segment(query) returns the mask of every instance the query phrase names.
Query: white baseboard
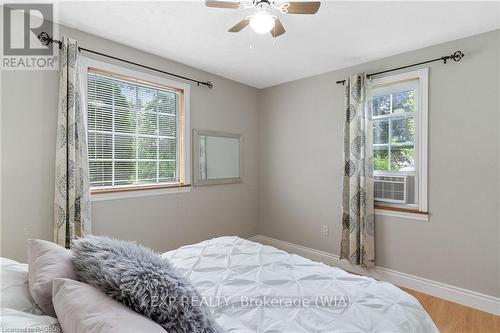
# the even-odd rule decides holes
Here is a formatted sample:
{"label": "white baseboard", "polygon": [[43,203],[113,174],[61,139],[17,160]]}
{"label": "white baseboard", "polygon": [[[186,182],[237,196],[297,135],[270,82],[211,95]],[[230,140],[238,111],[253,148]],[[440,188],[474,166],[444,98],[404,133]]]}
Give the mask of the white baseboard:
{"label": "white baseboard", "polygon": [[500,316],[500,298],[484,294],[443,283],[381,267],[377,266],[369,269],[351,265],[347,260],[340,260],[338,255],[314,249],[261,235],[258,235],[250,238],[250,240],[266,245],[272,246],[288,252],[303,256],[312,260],[335,266],[350,272],[367,276],[417,291],[476,309]]}

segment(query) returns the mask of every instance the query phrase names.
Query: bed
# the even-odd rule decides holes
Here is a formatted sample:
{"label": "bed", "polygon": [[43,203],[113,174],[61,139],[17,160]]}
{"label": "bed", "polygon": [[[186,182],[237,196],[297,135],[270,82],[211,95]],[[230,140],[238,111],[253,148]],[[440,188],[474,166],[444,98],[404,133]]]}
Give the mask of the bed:
{"label": "bed", "polygon": [[[267,246],[236,237],[219,237],[164,253],[178,272],[186,276],[200,292],[204,303],[211,305],[216,320],[226,332],[292,333],[302,332],[439,332],[432,320],[416,299],[393,285],[366,277],[350,274],[342,270]],[[57,319],[42,314],[29,295],[27,280],[27,266],[2,257],[1,264],[1,324],[3,329],[35,327],[40,331],[58,332]]]}
{"label": "bed", "polygon": [[0,298],[0,332],[61,332],[59,325],[56,318],[44,315],[42,310],[36,305],[31,296],[28,287],[28,266],[6,258],[0,258],[0,283],[1,287]]}

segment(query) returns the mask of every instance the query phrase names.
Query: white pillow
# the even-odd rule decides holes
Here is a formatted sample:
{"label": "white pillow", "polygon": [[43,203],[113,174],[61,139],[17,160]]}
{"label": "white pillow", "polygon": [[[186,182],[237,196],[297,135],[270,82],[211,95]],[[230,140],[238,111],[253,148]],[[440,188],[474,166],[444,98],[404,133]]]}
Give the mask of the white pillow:
{"label": "white pillow", "polygon": [[81,333],[166,333],[164,329],[153,321],[132,310],[126,306],[114,300],[96,288],[83,282],[67,279],[54,279],[52,288],[53,292],[52,299],[63,332]]}
{"label": "white pillow", "polygon": [[39,307],[47,314],[51,316],[55,316],[52,300],[52,281],[56,278],[62,278],[77,279],[76,272],[73,263],[71,252],[63,247],[48,241],[36,239],[30,239],[28,242],[28,268],[29,290],[33,298]]}

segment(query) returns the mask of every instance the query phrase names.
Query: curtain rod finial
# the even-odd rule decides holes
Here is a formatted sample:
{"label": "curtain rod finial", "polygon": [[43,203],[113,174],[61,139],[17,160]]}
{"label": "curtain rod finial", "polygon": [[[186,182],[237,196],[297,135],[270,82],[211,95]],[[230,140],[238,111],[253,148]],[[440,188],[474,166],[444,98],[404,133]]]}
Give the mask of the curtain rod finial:
{"label": "curtain rod finial", "polygon": [[52,42],[52,39],[47,32],[41,32],[37,37],[41,43],[42,45],[47,46]]}
{"label": "curtain rod finial", "polygon": [[465,56],[463,52],[459,51],[455,51],[457,52],[454,52],[452,56],[451,56],[453,60],[458,62],[459,61]]}
{"label": "curtain rod finial", "polygon": [[465,56],[463,52],[459,51],[457,51],[452,54],[448,56],[445,56],[441,58],[443,61],[445,65],[449,59],[453,60],[456,62],[458,62]]}

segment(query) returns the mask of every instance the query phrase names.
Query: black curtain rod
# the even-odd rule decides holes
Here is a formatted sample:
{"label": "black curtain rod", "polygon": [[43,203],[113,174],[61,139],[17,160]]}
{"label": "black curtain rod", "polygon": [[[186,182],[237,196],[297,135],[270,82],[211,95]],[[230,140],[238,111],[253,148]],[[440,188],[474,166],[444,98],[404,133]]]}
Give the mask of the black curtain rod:
{"label": "black curtain rod", "polygon": [[[446,64],[448,60],[453,60],[457,62],[461,60],[464,56],[464,55],[461,51],[457,51],[452,54],[453,55],[444,56],[430,60],[425,61],[408,65],[391,69],[386,70],[378,72],[367,74],[367,77],[371,77],[377,75],[386,73],[399,70],[417,66],[421,65],[438,61],[443,61],[444,64]],[[340,80],[335,83],[340,84],[345,85],[346,81],[347,80]]]}
{"label": "black curtain rod", "polygon": [[[212,90],[213,84],[209,81],[204,82],[194,79],[162,70],[127,60],[96,51],[81,47],[78,47],[79,51],[83,51],[112,59],[154,71],[184,80],[196,83],[198,86],[201,85],[205,86]],[[58,44],[61,48],[61,42],[50,37],[48,33],[42,32],[37,36],[40,41],[42,45],[47,46],[51,43]]]}

